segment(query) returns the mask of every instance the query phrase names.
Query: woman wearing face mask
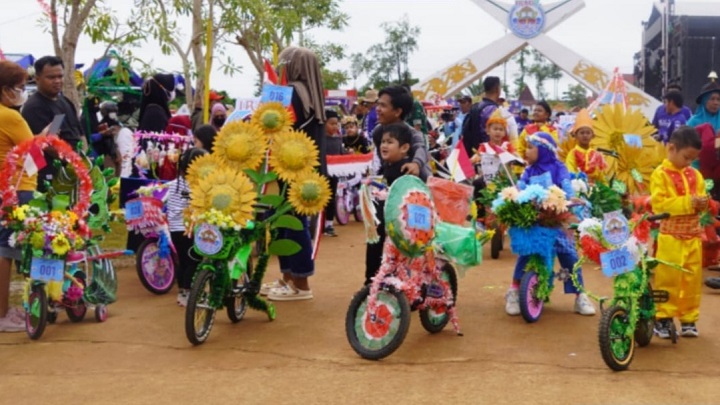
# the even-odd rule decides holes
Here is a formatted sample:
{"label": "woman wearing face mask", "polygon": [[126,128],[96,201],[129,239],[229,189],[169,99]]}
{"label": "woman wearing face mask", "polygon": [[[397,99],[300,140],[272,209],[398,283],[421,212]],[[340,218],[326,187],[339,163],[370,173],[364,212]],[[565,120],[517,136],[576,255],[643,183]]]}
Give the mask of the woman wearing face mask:
{"label": "woman wearing face mask", "polygon": [[[4,164],[6,157],[12,148],[24,141],[33,140],[33,135],[27,123],[18,111],[27,98],[26,88],[27,72],[22,67],[15,63],[7,61],[0,61],[0,124],[0,168]],[[9,288],[11,263],[12,259],[21,260],[20,251],[10,247],[9,238],[12,233],[11,229],[5,229],[0,226],[0,332],[19,332],[24,330],[24,311],[18,308],[9,309]],[[26,171],[21,171],[21,178],[19,182],[18,192],[19,204],[27,204],[31,199],[37,183],[36,175],[28,176]]]}
{"label": "woman wearing face mask", "polygon": [[222,103],[217,103],[212,106],[211,111],[210,123],[215,129],[215,130],[219,132],[225,122],[227,118],[227,110]]}
{"label": "woman wearing face mask", "polygon": [[163,132],[168,125],[171,115],[169,108],[169,104],[175,97],[175,81],[172,74],[163,74],[159,73],[146,80],[142,87],[143,93],[141,103],[138,130],[150,132]]}

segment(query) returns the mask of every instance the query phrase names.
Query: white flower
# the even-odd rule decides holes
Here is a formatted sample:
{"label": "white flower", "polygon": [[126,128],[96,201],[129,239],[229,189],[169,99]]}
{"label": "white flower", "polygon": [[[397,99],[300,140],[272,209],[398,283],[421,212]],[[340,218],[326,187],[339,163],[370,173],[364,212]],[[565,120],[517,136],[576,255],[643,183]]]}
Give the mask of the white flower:
{"label": "white flower", "polygon": [[590,217],[583,220],[578,226],[578,230],[581,238],[584,236],[590,236],[595,239],[599,239],[602,233],[602,223],[599,219]]}

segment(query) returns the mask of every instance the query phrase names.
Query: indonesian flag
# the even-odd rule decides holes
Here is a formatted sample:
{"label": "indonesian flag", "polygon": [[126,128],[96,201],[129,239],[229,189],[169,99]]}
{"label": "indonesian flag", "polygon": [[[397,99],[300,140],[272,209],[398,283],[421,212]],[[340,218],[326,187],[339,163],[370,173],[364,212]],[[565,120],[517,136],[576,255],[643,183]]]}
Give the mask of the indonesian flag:
{"label": "indonesian flag", "polygon": [[277,74],[271,64],[266,58],[264,61],[264,65],[266,78],[266,82],[268,82],[274,84],[278,84],[278,78]]}
{"label": "indonesian flag", "polygon": [[28,176],[33,176],[46,166],[46,162],[44,158],[43,153],[39,146],[37,144],[33,144],[25,158],[23,165],[24,170],[27,172]]}
{"label": "indonesian flag", "polygon": [[451,176],[455,182],[461,182],[474,176],[475,172],[471,161],[462,142],[457,142],[455,147],[446,160]]}
{"label": "indonesian flag", "polygon": [[352,176],[358,174],[365,174],[370,169],[373,158],[373,152],[365,154],[330,155],[326,156],[327,162],[327,168],[329,176]]}

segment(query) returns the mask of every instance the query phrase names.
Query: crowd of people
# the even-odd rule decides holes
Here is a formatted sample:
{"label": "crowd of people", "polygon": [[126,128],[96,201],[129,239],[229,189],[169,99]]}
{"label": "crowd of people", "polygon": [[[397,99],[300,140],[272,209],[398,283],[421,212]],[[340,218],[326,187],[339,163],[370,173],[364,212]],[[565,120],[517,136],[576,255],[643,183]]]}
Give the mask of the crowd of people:
{"label": "crowd of people", "polygon": [[[294,88],[291,103],[296,119],[293,128],[305,132],[320,150],[320,173],[327,175],[327,155],[374,153],[373,175],[381,176],[389,186],[402,175],[416,176],[423,180],[433,175],[432,163],[443,163],[442,151],[459,148],[476,164],[483,154],[513,153],[526,164],[513,166],[521,184],[529,183],[533,177],[549,173],[552,183],[563,189],[570,199],[574,192],[566,186],[572,174],[584,173],[592,181],[602,181],[607,166],[602,155],[591,147],[594,131],[590,112],[581,110],[570,133],[577,143],[564,162],[558,159],[559,134],[551,106],[544,100],[513,115],[503,104],[500,78],[489,76],[483,82],[484,93],[476,104],[468,94],[457,97],[455,107],[443,112],[440,123],[431,123],[422,105],[405,85],[366,91],[347,115],[326,107],[317,55],[305,48],[289,47],[279,54],[290,87]],[[691,115],[678,88],[668,88],[652,123],[657,129],[656,139],[667,146],[667,159],[654,171],[650,188],[653,208],[677,216],[660,229],[657,256],[688,268],[693,274],[679,275],[660,266],[656,272],[656,285],[676,292],[666,304],[659,304],[657,334],[666,338],[669,318],[680,317],[683,336],[698,336],[695,324],[699,315],[702,251],[697,232],[699,212],[707,207],[709,199],[704,192],[703,178],[716,181],[709,197],[720,198],[720,161],[714,143],[720,127],[720,85],[712,81],[699,93],[697,111]],[[108,156],[107,162],[124,177],[134,174],[132,132],[119,123],[116,105],[107,101],[100,104],[98,121],[88,132],[74,103],[62,94],[64,66],[60,58],[49,56],[38,59],[35,65],[36,94],[26,96],[27,71],[12,62],[0,61],[0,165],[13,147],[46,132],[55,115],[64,114],[65,118],[57,135],[67,143]],[[198,94],[193,112],[172,115],[169,107],[177,88],[173,75],[158,73],[144,81],[137,130],[192,136],[194,146],[183,153],[170,188],[175,190],[168,207],[173,243],[187,252],[191,242],[183,233],[182,213],[188,202],[180,196],[189,189],[183,175],[194,158],[212,150],[215,138],[230,115],[219,94],[211,92],[208,123],[203,123],[202,101]],[[297,254],[280,258],[281,279],[264,284],[260,292],[272,300],[285,301],[313,299],[309,279],[315,272],[308,218],[300,217],[303,230],[283,230],[282,237],[296,241],[301,248]],[[19,252],[8,244],[10,231],[3,228],[0,232],[0,332],[25,330],[23,309],[8,308],[9,283],[12,260],[19,260]],[[364,283],[369,283],[380,267],[385,238],[383,201],[375,201],[379,239],[366,244]],[[23,175],[17,189],[21,204],[26,202],[53,177],[53,164],[34,176]],[[506,313],[519,315],[518,285],[527,257],[518,257],[506,299]],[[572,269],[578,259],[573,240],[560,236],[553,243],[561,266]],[[576,296],[574,311],[582,315],[595,315],[594,305],[572,282],[565,282],[565,292]],[[178,305],[185,305],[193,266],[187,266],[178,277]],[[334,227],[335,205],[332,200],[325,211],[324,235],[338,236]],[[720,288],[720,277],[705,280],[710,287]],[[141,242],[128,234],[128,247],[132,249]],[[487,185],[480,175],[473,185],[479,190]],[[338,179],[329,178],[335,195]],[[189,255],[180,262],[193,263]]]}

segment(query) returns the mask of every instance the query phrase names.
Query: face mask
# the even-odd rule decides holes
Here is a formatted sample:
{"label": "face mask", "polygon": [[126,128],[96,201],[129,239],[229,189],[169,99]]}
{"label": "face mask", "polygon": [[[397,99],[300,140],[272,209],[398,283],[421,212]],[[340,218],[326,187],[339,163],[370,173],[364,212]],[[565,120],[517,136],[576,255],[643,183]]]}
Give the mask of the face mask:
{"label": "face mask", "polygon": [[15,100],[14,105],[16,107],[20,107],[27,101],[28,97],[28,95],[27,90],[13,89],[13,91],[17,94],[19,94]]}
{"label": "face mask", "polygon": [[110,113],[109,113],[108,117],[113,120],[117,120],[117,114],[118,113],[112,112]]}
{"label": "face mask", "polygon": [[226,119],[226,118],[221,117],[217,117],[213,119],[213,123],[214,123],[216,127],[221,127],[224,123]]}

